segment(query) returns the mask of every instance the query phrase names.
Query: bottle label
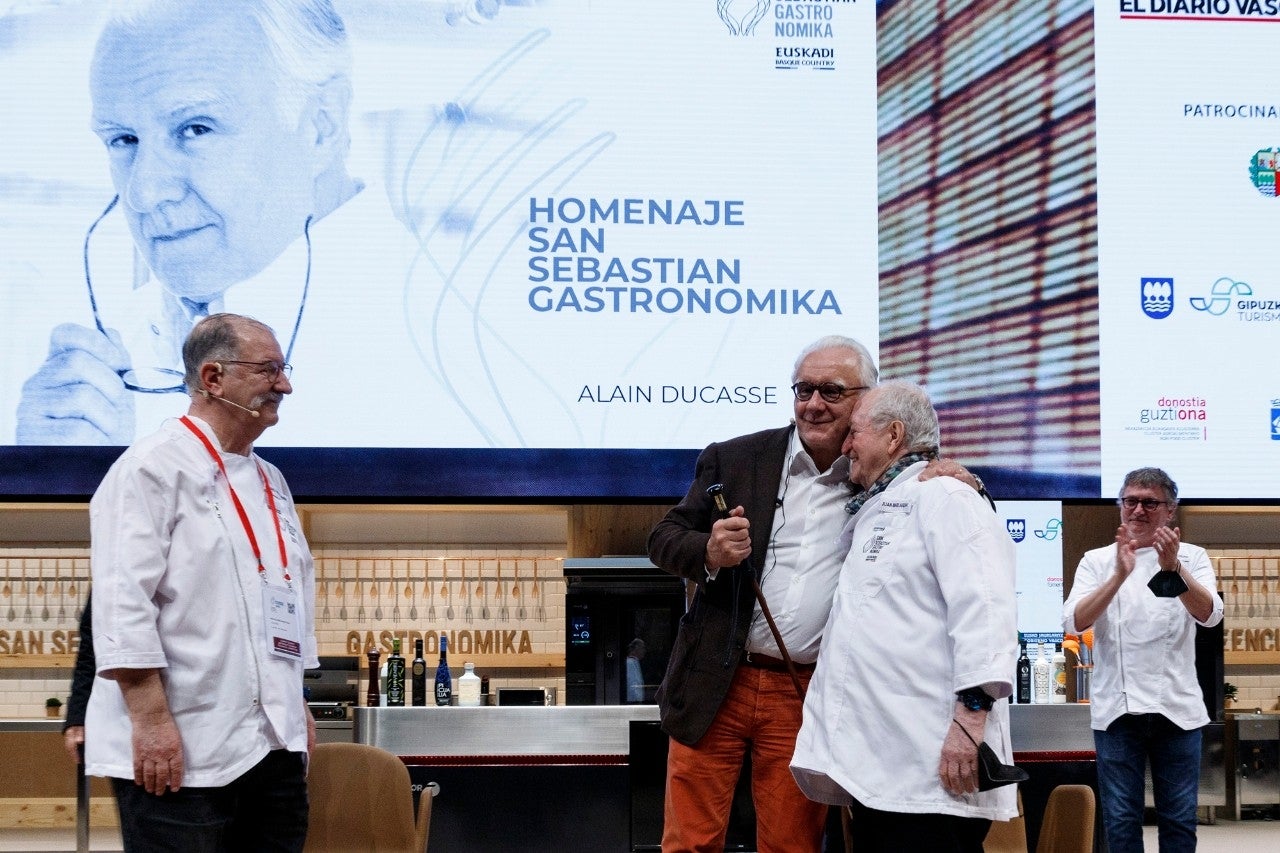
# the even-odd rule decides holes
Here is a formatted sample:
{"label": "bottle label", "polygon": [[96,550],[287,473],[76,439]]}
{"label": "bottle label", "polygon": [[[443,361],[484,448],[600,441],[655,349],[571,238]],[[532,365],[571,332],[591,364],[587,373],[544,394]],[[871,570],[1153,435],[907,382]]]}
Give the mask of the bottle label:
{"label": "bottle label", "polygon": [[459,679],[458,692],[458,702],[459,706],[480,706],[480,680],[478,676],[473,676],[469,677],[465,675]]}
{"label": "bottle label", "polygon": [[387,685],[387,706],[403,706],[405,702],[405,671],[403,658],[394,656],[388,660]]}
{"label": "bottle label", "polygon": [[1033,672],[1034,698],[1035,702],[1041,704],[1050,702],[1050,673],[1048,667],[1036,667]]}

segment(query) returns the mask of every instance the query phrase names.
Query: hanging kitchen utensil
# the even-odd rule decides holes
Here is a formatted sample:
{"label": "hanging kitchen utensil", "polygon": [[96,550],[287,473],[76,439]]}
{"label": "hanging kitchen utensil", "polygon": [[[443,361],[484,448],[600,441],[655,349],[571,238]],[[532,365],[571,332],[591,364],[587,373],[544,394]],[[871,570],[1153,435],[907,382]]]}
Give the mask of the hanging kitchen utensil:
{"label": "hanging kitchen utensil", "polygon": [[541,595],[539,579],[539,562],[536,558],[534,561],[534,579],[533,583],[532,594],[536,602],[535,613],[538,621],[545,621],[546,617],[546,613],[544,601]]}
{"label": "hanging kitchen utensil", "polygon": [[339,573],[338,582],[336,590],[337,595],[340,600],[339,615],[339,619],[345,622],[347,618],[346,597],[345,595],[347,578],[345,571],[347,561],[338,560]]}
{"label": "hanging kitchen utensil", "polygon": [[[434,581],[429,575],[429,566],[427,570],[428,574],[424,582],[427,604],[428,602],[427,619],[430,622],[434,622],[436,617],[434,599]],[[417,618],[417,598],[415,597],[410,610],[410,620],[416,622]]]}
{"label": "hanging kitchen utensil", "polygon": [[9,601],[9,605],[7,615],[7,620],[11,622],[17,617],[14,609],[12,596],[13,592],[11,576],[11,564],[5,560],[5,581],[2,591],[3,597]]}
{"label": "hanging kitchen utensil", "polygon": [[451,582],[448,573],[448,562],[446,561],[443,573],[444,580],[442,585],[441,594],[447,597],[447,605],[445,613],[446,619],[451,622],[455,618],[455,613],[453,603],[453,596]]}
{"label": "hanging kitchen utensil", "polygon": [[524,621],[527,617],[527,611],[522,587],[523,581],[520,576],[520,559],[515,560],[515,579],[512,592],[518,603],[517,616],[517,621]]}
{"label": "hanging kitchen utensil", "polygon": [[356,615],[356,619],[361,622],[364,622],[366,618],[366,613],[364,604],[365,600],[365,591],[363,588],[361,578],[361,563],[365,561],[355,559],[356,575],[356,581],[355,590],[358,601],[358,607]]}
{"label": "hanging kitchen utensil", "polygon": [[462,562],[462,584],[466,594],[466,604],[464,612],[464,619],[469,625],[473,620],[472,600],[471,585],[467,576],[467,563],[465,559]]}
{"label": "hanging kitchen utensil", "polygon": [[329,621],[331,612],[330,609],[330,590],[326,579],[325,568],[329,560],[322,558],[316,561],[317,573],[317,581],[324,606],[320,617],[322,621]]}
{"label": "hanging kitchen utensil", "polygon": [[495,568],[497,581],[496,588],[496,592],[498,603],[498,619],[505,623],[509,618],[509,614],[501,570],[501,560],[495,561]]}
{"label": "hanging kitchen utensil", "polygon": [[41,600],[42,604],[41,617],[41,621],[48,621],[51,615],[48,604],[48,590],[44,583],[44,570],[46,562],[50,562],[56,574],[56,560],[41,560],[39,575],[39,581],[36,591],[37,598]]}
{"label": "hanging kitchen utensil", "polygon": [[[59,566],[55,583],[55,594],[59,603],[58,612],[58,619],[60,622],[65,621],[67,614],[65,591],[65,586],[64,561],[59,559]],[[67,572],[69,572],[72,562],[69,558],[65,563]]]}
{"label": "hanging kitchen utensil", "polygon": [[389,590],[389,595],[393,602],[391,617],[393,622],[398,624],[400,620],[399,593],[400,593],[398,578],[396,567],[397,561],[393,559],[389,563],[389,569],[391,573],[391,578]]}

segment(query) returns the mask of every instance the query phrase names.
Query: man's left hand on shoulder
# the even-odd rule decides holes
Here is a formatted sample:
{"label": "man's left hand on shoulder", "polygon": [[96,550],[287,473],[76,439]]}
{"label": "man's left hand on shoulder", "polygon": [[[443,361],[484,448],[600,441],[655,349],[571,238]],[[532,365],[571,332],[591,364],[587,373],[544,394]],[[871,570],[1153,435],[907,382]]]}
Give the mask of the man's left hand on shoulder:
{"label": "man's left hand on shoulder", "polygon": [[925,481],[940,476],[948,476],[961,481],[976,491],[981,492],[985,489],[980,479],[961,464],[952,459],[946,458],[933,459],[920,474],[918,479]]}

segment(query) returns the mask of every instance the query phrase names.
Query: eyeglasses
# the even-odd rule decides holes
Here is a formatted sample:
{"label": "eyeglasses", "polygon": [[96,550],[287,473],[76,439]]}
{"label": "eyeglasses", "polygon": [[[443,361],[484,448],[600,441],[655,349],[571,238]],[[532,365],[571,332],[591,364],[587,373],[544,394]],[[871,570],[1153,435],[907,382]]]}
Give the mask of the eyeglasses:
{"label": "eyeglasses", "polygon": [[790,387],[798,401],[809,401],[816,391],[825,402],[832,403],[839,402],[842,398],[868,389],[868,386],[862,386],[847,388],[836,383],[824,383],[817,385],[807,382],[797,382]]}
{"label": "eyeglasses", "polygon": [[1135,510],[1140,504],[1146,512],[1152,512],[1162,506],[1169,504],[1171,502],[1154,499],[1141,499],[1134,497],[1123,497],[1116,502],[1127,510]]}
{"label": "eyeglasses", "polygon": [[[134,392],[156,394],[187,392],[184,382],[184,371],[175,367],[159,366],[136,366],[117,371],[126,389]],[[108,327],[102,318],[90,270],[90,242],[97,228],[119,203],[120,198],[117,193],[85,232],[82,255],[86,288],[95,325],[104,336],[108,336]],[[290,356],[300,325],[308,294],[311,275],[312,249],[309,231],[311,220],[309,215],[302,226],[306,252],[306,265],[301,300],[288,345],[284,352],[286,358]],[[289,377],[291,368],[287,363],[276,368],[270,381],[276,382],[281,371]]]}
{"label": "eyeglasses", "polygon": [[252,361],[224,360],[219,363],[226,364],[236,364],[255,367],[255,373],[265,380],[273,383],[277,381],[282,374],[286,377],[291,377],[292,365],[272,360],[258,362]]}

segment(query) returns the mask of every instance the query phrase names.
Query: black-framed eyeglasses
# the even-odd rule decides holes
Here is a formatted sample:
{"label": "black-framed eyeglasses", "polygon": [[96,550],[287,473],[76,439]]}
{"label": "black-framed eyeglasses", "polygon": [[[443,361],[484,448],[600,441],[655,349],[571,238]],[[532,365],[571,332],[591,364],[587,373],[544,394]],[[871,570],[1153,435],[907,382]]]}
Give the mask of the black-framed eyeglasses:
{"label": "black-framed eyeglasses", "polygon": [[292,365],[273,360],[259,361],[227,360],[222,359],[220,364],[234,364],[248,366],[256,368],[254,372],[258,374],[264,381],[276,382],[282,374],[286,377],[291,377]]}
{"label": "black-framed eyeglasses", "polygon": [[[172,367],[158,366],[138,366],[117,371],[126,389],[135,392],[153,394],[177,393],[186,391],[183,371]],[[100,223],[119,205],[120,197],[117,193],[86,230],[82,252],[85,282],[95,326],[106,337],[108,333],[107,327],[101,317],[90,268],[90,241]],[[290,357],[296,339],[308,297],[312,262],[312,248],[309,228],[312,220],[309,215],[302,226],[306,252],[306,266],[301,300],[287,348],[284,353],[286,358]],[[281,371],[289,377],[292,367],[286,363],[280,366],[273,375],[271,381],[277,381]]]}
{"label": "black-framed eyeglasses", "polygon": [[1148,498],[1142,499],[1134,497],[1125,497],[1120,499],[1116,502],[1125,509],[1132,510],[1136,509],[1140,504],[1146,512],[1152,512],[1162,506],[1169,504],[1169,501],[1160,500]]}
{"label": "black-framed eyeglasses", "polygon": [[816,391],[825,402],[832,403],[839,402],[842,398],[868,389],[869,386],[860,386],[847,388],[837,383],[823,383],[819,385],[803,381],[795,383],[791,387],[796,399],[803,402],[810,400]]}

